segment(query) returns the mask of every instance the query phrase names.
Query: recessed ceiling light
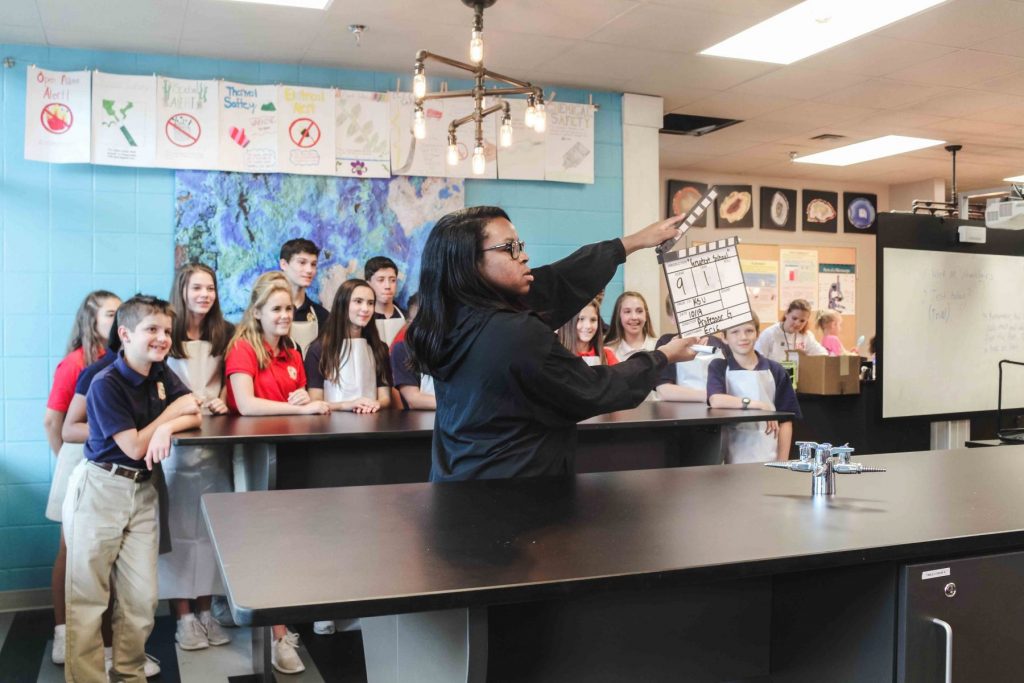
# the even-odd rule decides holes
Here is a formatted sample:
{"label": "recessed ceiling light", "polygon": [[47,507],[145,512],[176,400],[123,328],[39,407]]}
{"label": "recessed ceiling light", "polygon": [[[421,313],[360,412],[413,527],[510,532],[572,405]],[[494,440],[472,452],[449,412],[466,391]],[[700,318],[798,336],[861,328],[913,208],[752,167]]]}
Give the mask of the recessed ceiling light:
{"label": "recessed ceiling light", "polygon": [[1020,183],[1024,183],[1024,174],[1019,176],[1010,177],[1002,179],[1005,182]]}
{"label": "recessed ceiling light", "polygon": [[941,0],[835,0],[807,0],[705,50],[700,54],[782,64],[789,64],[835,46],[946,1]]}
{"label": "recessed ceiling light", "polygon": [[839,166],[845,166],[904,153],[924,148],[943,144],[945,141],[894,135],[889,135],[817,153],[795,158],[794,162]]}
{"label": "recessed ceiling light", "polygon": [[229,0],[235,2],[243,2],[257,4],[273,5],[291,8],[325,10],[332,4],[333,0]]}

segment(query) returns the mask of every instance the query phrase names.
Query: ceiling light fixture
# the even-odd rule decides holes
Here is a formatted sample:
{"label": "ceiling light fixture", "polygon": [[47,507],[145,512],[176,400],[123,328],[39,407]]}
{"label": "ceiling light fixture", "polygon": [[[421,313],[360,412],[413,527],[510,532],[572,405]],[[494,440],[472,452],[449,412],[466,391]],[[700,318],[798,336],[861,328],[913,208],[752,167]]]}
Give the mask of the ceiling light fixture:
{"label": "ceiling light fixture", "polygon": [[290,8],[327,10],[334,0],[229,0],[235,2],[241,2],[255,4],[273,5]]}
{"label": "ceiling light fixture", "polygon": [[[1009,177],[1003,179],[1004,182],[1017,183],[1024,183],[1024,175],[1020,175],[1018,176]],[[985,195],[976,195],[979,196],[987,196]]]}
{"label": "ceiling light fixture", "polygon": [[793,162],[839,166],[845,166],[905,153],[937,145],[942,145],[946,141],[894,135],[889,135],[845,146],[822,152],[794,158]]}
{"label": "ceiling light fixture", "polygon": [[806,0],[701,52],[705,55],[725,57],[780,64],[790,64],[942,3],[947,0],[860,0],[853,2],[846,0]]}
{"label": "ceiling light fixture", "polygon": [[[460,160],[457,141],[457,129],[466,123],[475,122],[475,144],[472,156],[472,172],[481,176],[486,169],[483,133],[483,120],[486,116],[503,111],[499,133],[499,145],[508,148],[512,143],[512,128],[509,103],[501,97],[509,95],[527,95],[527,106],[524,119],[525,125],[540,133],[546,130],[546,118],[543,89],[528,82],[486,70],[484,65],[483,11],[494,4],[497,0],[462,0],[463,3],[474,10],[474,19],[469,48],[470,64],[422,50],[417,52],[414,68],[413,86],[416,108],[414,116],[414,135],[421,140],[426,134],[423,107],[425,100],[461,97],[473,97],[474,110],[466,116],[449,123],[447,161],[449,165],[457,165]],[[472,73],[475,86],[469,90],[427,93],[425,63],[428,59]],[[487,79],[505,84],[501,87],[486,88]],[[498,99],[494,105],[487,107],[485,99],[495,95]]]}

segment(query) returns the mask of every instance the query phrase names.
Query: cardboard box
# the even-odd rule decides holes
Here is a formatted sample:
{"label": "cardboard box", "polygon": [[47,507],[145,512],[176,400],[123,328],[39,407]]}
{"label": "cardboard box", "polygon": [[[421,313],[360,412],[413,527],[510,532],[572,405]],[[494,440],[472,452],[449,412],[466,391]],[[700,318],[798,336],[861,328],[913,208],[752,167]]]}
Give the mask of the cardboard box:
{"label": "cardboard box", "polygon": [[822,395],[860,394],[860,379],[859,375],[860,357],[851,355],[841,356],[809,356],[801,353],[797,373],[797,389],[799,393]]}

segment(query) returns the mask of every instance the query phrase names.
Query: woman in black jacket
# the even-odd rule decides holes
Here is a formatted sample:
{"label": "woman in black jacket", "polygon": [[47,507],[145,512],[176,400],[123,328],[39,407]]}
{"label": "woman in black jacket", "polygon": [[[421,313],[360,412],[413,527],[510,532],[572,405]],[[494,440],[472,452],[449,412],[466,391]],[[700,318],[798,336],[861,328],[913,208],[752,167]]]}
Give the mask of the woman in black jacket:
{"label": "woman in black jacket", "polygon": [[695,338],[678,339],[653,352],[642,352],[615,366],[590,366],[559,344],[553,332],[573,316],[603,288],[629,253],[678,236],[678,217],[659,222],[626,237],[586,246],[558,262],[531,271],[524,247],[506,213],[498,207],[473,207],[450,213],[437,222],[425,245],[421,264],[419,313],[405,337],[416,368],[434,378],[437,406],[433,442],[432,481],[570,474],[573,470],[577,422],[598,414],[635,407],[650,393],[666,363],[693,359]]}

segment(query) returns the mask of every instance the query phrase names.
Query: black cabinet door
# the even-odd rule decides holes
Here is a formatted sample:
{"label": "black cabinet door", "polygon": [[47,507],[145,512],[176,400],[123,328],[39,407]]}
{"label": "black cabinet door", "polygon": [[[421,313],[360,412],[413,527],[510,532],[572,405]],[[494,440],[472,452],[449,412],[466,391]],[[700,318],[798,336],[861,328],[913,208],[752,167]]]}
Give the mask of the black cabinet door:
{"label": "black cabinet door", "polygon": [[946,680],[945,673],[947,634],[945,627],[934,620],[945,621],[952,633],[952,680],[956,683],[1010,683],[1024,680],[1024,553],[1012,553],[906,566],[901,575],[897,682],[902,683],[940,683]]}

